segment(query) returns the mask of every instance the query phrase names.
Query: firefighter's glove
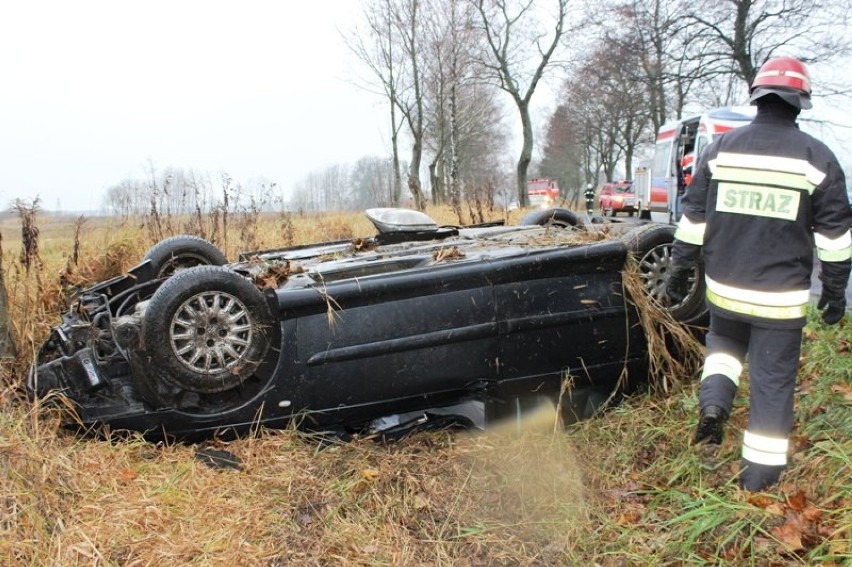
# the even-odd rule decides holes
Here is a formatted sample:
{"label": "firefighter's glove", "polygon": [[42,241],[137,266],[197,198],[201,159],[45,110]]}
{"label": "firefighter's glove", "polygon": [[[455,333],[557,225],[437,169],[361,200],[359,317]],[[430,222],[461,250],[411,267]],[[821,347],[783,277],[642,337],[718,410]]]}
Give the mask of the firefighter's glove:
{"label": "firefighter's glove", "polygon": [[669,270],[666,277],[665,292],[668,306],[674,306],[682,303],[688,294],[689,284],[688,278],[691,268],[674,264]]}
{"label": "firefighter's glove", "polygon": [[838,323],[843,318],[846,308],[845,289],[848,282],[850,262],[846,261],[837,263],[824,262],[819,277],[822,282],[822,293],[817,305],[818,309],[822,311],[822,318],[825,323],[831,325]]}

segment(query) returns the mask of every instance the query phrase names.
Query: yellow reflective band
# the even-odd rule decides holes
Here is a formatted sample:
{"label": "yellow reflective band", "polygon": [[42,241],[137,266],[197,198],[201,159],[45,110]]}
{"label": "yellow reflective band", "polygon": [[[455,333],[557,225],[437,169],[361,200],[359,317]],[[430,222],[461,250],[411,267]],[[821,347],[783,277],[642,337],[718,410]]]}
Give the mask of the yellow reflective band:
{"label": "yellow reflective band", "polygon": [[761,186],[720,182],[717,195],[716,206],[717,211],[794,221],[798,215],[801,191]]}
{"label": "yellow reflective band", "polygon": [[848,230],[843,235],[837,238],[830,238],[818,233],[814,234],[815,243],[817,248],[817,254],[820,261],[837,262],[843,261],[852,258],[852,236]]}
{"label": "yellow reflective band", "polygon": [[843,250],[831,250],[817,249],[817,256],[821,262],[841,262],[852,258],[852,246]]}
{"label": "yellow reflective band", "polygon": [[812,183],[801,173],[795,173],[759,170],[753,169],[717,166],[716,170],[713,173],[713,179],[720,181],[724,181],[774,186],[807,191],[810,195],[816,186]]}
{"label": "yellow reflective band", "polygon": [[716,167],[732,167],[797,174],[803,175],[815,187],[824,181],[826,174],[816,168],[807,161],[801,159],[751,154],[745,154],[726,152],[720,152],[716,158]]}
{"label": "yellow reflective band", "polygon": [[707,292],[707,299],[713,304],[729,311],[746,315],[768,319],[784,320],[805,317],[806,313],[806,306],[776,307],[757,305],[722,297],[708,289]]}
{"label": "yellow reflective band", "polygon": [[703,241],[706,223],[694,223],[685,215],[683,215],[678,223],[678,227],[675,233],[675,238],[687,243],[700,246],[703,245]]}
{"label": "yellow reflective band", "polygon": [[772,466],[782,466],[787,464],[787,454],[789,443],[787,437],[772,437],[752,433],[747,430],[744,433],[742,453],[744,459],[754,463]]}
{"label": "yellow reflective band", "polygon": [[728,378],[737,386],[739,385],[739,377],[742,373],[743,365],[738,359],[731,355],[723,353],[714,353],[707,356],[700,380],[703,380],[709,376],[716,375],[722,375]]}
{"label": "yellow reflective band", "polygon": [[778,292],[759,291],[750,289],[740,288],[720,283],[705,275],[707,287],[720,296],[742,301],[747,303],[777,307],[787,307],[805,305],[809,301],[810,291],[806,289]]}

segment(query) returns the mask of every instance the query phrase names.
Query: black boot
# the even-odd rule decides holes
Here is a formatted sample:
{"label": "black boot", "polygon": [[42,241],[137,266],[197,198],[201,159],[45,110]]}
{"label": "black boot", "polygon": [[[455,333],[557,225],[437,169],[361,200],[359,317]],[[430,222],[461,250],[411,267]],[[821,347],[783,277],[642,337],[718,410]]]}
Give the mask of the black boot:
{"label": "black boot", "polygon": [[702,444],[722,445],[724,424],[727,419],[727,414],[721,407],[714,405],[709,405],[701,409],[699,422],[696,429],[694,441],[695,444],[704,443]]}
{"label": "black boot", "polygon": [[701,467],[707,470],[713,471],[719,469],[724,463],[721,453],[724,423],[728,416],[723,409],[715,405],[709,405],[702,409],[694,440]]}

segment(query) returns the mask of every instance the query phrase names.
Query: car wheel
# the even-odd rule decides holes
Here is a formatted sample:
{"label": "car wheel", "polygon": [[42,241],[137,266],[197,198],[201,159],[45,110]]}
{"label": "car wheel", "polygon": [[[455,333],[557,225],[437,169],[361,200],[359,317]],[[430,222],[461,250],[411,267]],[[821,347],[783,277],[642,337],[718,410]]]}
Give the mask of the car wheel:
{"label": "car wheel", "polygon": [[227,268],[215,266],[197,266],[182,270],[164,282],[154,294],[145,312],[142,327],[142,341],[152,372],[163,381],[193,392],[212,393],[226,391],[239,385],[256,371],[269,353],[271,330],[275,322],[263,294],[248,280]]}
{"label": "car wheel", "polygon": [[192,235],[177,235],[163,240],[154,245],[146,254],[144,259],[150,261],[156,278],[160,279],[172,276],[177,270],[200,265],[209,265],[220,266],[227,263],[227,259],[221,250],[206,240]]}
{"label": "car wheel", "polygon": [[[665,284],[666,274],[671,265],[671,256],[675,227],[670,225],[656,224],[648,224],[631,231],[625,235],[629,250],[639,261],[639,272],[644,288],[648,295],[661,304],[665,303]],[[706,286],[704,279],[703,263],[699,262],[689,277],[689,287],[687,295],[682,302],[667,308],[675,320],[682,322],[692,321],[706,312],[705,294]]]}
{"label": "car wheel", "polygon": [[531,212],[520,221],[519,225],[531,225],[550,226],[566,228],[578,226],[579,220],[578,215],[566,209],[555,208]]}

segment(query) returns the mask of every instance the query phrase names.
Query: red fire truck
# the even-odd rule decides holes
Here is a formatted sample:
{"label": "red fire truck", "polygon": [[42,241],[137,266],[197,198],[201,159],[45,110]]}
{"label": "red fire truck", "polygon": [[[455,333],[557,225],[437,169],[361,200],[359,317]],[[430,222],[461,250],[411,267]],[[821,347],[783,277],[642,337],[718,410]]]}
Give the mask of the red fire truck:
{"label": "red fire truck", "polygon": [[529,203],[529,207],[547,208],[553,206],[559,197],[560,193],[559,185],[557,179],[549,178],[528,179],[527,184]]}

